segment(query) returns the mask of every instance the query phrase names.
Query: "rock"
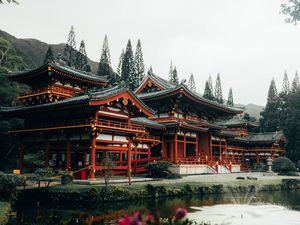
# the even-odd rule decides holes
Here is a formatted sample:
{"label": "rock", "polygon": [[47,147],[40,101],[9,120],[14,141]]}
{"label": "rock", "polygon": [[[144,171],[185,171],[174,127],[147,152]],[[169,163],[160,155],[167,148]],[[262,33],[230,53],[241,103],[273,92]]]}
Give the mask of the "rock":
{"label": "rock", "polygon": [[247,176],[247,179],[250,180],[258,180],[258,178],[253,176]]}
{"label": "rock", "polygon": [[245,177],[236,177],[237,180],[245,180]]}

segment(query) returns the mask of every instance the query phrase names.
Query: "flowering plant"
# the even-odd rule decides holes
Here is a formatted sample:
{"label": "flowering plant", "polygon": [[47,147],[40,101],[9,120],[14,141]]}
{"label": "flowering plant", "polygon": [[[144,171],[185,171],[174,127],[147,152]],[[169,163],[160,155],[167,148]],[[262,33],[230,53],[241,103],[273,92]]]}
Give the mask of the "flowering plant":
{"label": "flowering plant", "polygon": [[134,212],[132,216],[126,215],[122,218],[118,220],[118,225],[187,225],[196,224],[195,221],[188,220],[186,217],[188,211],[184,208],[178,208],[175,214],[176,215],[171,218],[164,218],[160,217],[160,215],[158,211],[153,215],[151,215],[153,214],[143,215],[139,212]]}

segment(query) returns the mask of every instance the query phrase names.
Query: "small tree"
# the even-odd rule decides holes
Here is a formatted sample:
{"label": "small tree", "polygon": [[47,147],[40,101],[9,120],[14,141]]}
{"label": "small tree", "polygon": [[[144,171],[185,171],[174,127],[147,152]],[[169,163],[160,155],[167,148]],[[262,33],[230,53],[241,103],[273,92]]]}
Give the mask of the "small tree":
{"label": "small tree", "polygon": [[221,104],[223,104],[223,99],[222,88],[221,81],[219,73],[217,76],[215,88],[215,95],[214,95],[217,102]]}
{"label": "small tree", "polygon": [[191,91],[196,92],[196,87],[194,79],[194,75],[192,74],[191,73],[188,83],[188,87]]}
{"label": "small tree", "polygon": [[122,65],[124,57],[124,49],[122,49],[121,56],[120,54],[119,61],[117,69],[117,73],[120,77],[122,73]]}
{"label": "small tree", "polygon": [[294,93],[298,90],[299,86],[299,77],[297,71],[296,71],[293,81],[291,85],[291,92]]}
{"label": "small tree", "polygon": [[109,152],[105,152],[104,158],[103,158],[101,163],[103,168],[103,174],[106,188],[108,186],[110,179],[113,175],[113,170],[114,166],[115,166],[113,162],[112,157]]}
{"label": "small tree", "polygon": [[151,65],[147,72],[147,75],[152,75],[153,74],[153,70]]}
{"label": "small tree", "polygon": [[121,76],[123,80],[124,81],[126,82],[128,86],[131,90],[135,90],[138,84],[136,82],[137,78],[136,80],[134,69],[134,59],[131,42],[129,38],[127,45],[123,60],[122,65],[122,72]]}
{"label": "small tree", "polygon": [[47,53],[46,51],[45,57],[43,63],[44,64],[48,63],[49,62],[53,62],[54,61],[54,57],[51,46],[48,46]]}
{"label": "small tree", "polygon": [[175,65],[173,72],[173,75],[171,80],[170,81],[177,85],[179,85],[178,73]]}
{"label": "small tree", "polygon": [[91,68],[89,64],[88,63],[87,59],[87,55],[85,47],[85,44],[83,40],[82,40],[80,44],[80,47],[78,53],[77,51],[77,55],[76,60],[77,60],[76,67],[77,69],[82,70],[88,72],[92,71],[91,70]]}
{"label": "small tree", "polygon": [[277,159],[273,161],[273,163],[272,168],[274,172],[284,173],[292,171],[296,171],[296,168],[294,164],[289,158],[285,157],[278,157]]}
{"label": "small tree", "polygon": [[205,86],[203,97],[210,100],[214,100],[213,88],[211,76],[208,77],[210,78],[206,81]]}
{"label": "small tree", "polygon": [[229,92],[227,103],[228,106],[234,106],[233,99],[232,87],[231,89],[230,87]]}
{"label": "small tree", "polygon": [[286,71],[285,70],[282,86],[282,90],[281,92],[285,94],[288,94],[290,91],[290,86],[288,78]]}
{"label": "small tree", "polygon": [[140,40],[138,40],[138,41],[135,54],[134,60],[134,64],[135,76],[137,79],[136,83],[137,82],[139,84],[142,82],[145,76],[145,69],[144,65],[142,49]]}
{"label": "small tree", "polygon": [[75,27],[71,26],[71,29],[69,33],[67,42],[64,49],[64,53],[63,55],[67,65],[71,67],[75,67],[76,63],[76,48],[75,33],[74,28]]}

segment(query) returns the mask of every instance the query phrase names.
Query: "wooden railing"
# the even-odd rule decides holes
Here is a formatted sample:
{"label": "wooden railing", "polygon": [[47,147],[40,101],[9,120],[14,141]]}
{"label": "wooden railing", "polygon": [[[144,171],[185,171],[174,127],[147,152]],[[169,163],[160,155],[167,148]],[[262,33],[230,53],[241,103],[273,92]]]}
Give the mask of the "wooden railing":
{"label": "wooden railing", "polygon": [[124,122],[120,122],[108,120],[100,119],[96,119],[95,121],[95,125],[101,127],[113,128],[124,129],[132,130],[145,131],[144,126],[135,124],[128,123]]}
{"label": "wooden railing", "polygon": [[251,151],[276,151],[283,152],[284,150],[283,148],[279,147],[249,147],[245,148],[238,146],[227,146],[227,151],[246,151],[244,152]]}

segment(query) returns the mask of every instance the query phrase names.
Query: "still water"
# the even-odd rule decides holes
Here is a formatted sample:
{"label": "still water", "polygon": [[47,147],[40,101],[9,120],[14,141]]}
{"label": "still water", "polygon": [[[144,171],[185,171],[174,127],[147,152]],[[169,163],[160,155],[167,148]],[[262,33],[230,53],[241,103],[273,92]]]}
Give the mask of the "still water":
{"label": "still water", "polygon": [[286,192],[274,192],[238,195],[216,195],[203,198],[198,196],[179,198],[173,198],[150,200],[146,200],[135,202],[123,202],[107,204],[92,205],[87,209],[78,208],[74,206],[68,209],[64,208],[59,209],[40,206],[21,206],[17,208],[12,224],[17,225],[31,225],[35,224],[46,225],[72,225],[70,224],[92,225],[105,224],[106,221],[112,221],[125,214],[130,214],[136,210],[147,213],[152,212],[157,208],[163,217],[171,217],[179,206],[187,209],[189,218],[193,219],[199,222],[204,221],[212,224],[241,225],[245,224],[250,225],[264,224],[265,225],[300,225],[300,190]]}

